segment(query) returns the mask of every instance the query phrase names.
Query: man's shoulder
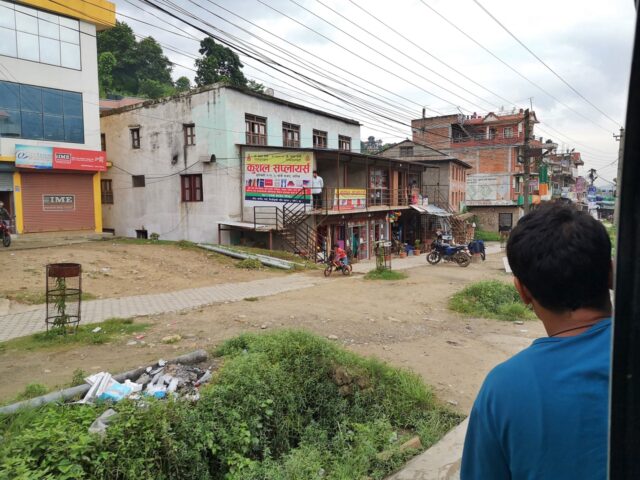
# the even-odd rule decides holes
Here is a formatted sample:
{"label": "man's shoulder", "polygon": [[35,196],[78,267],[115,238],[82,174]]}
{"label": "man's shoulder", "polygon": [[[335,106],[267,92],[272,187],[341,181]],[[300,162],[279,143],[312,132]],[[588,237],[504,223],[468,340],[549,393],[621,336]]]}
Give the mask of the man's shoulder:
{"label": "man's shoulder", "polygon": [[517,354],[492,369],[487,376],[483,386],[483,390],[509,388],[516,383],[523,382],[528,383],[527,374],[537,362],[537,354],[535,349],[535,345],[531,345]]}

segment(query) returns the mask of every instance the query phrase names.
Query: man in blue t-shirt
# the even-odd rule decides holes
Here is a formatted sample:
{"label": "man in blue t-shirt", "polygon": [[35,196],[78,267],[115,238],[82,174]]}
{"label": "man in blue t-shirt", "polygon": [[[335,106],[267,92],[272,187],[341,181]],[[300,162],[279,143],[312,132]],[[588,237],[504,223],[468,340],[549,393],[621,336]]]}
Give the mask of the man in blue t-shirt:
{"label": "man in blue t-shirt", "polygon": [[604,226],[592,217],[569,206],[554,204],[540,207],[522,218],[509,237],[507,255],[514,277],[514,283],[523,301],[528,304],[543,323],[548,336],[535,340],[531,346],[492,370],[485,380],[471,412],[462,461],[461,480],[530,480],[537,479],[560,480],[605,480],[607,475],[609,370],[611,342],[611,310],[610,290],[612,283],[611,243]]}

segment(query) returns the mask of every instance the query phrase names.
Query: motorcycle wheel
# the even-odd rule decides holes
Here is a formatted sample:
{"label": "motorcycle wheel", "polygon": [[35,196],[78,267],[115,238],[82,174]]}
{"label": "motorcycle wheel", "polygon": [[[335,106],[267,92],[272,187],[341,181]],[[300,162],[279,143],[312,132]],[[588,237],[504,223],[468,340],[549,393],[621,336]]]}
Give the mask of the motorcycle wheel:
{"label": "motorcycle wheel", "polygon": [[326,267],[324,271],[324,275],[325,277],[329,277],[331,274],[333,270],[333,266],[330,265]]}
{"label": "motorcycle wheel", "polygon": [[9,247],[11,244],[11,238],[10,234],[4,234],[3,238],[2,243],[4,247]]}
{"label": "motorcycle wheel", "polygon": [[350,263],[349,265],[343,267],[342,270],[342,274],[346,276],[348,276],[350,275],[352,271],[352,267]]}
{"label": "motorcycle wheel", "polygon": [[433,265],[437,264],[441,259],[441,258],[440,254],[436,251],[432,251],[427,254],[426,258],[427,262]]}
{"label": "motorcycle wheel", "polygon": [[459,252],[455,254],[455,260],[460,267],[467,267],[471,262],[471,257],[467,254],[464,252]]}
{"label": "motorcycle wheel", "polygon": [[486,260],[486,256],[485,251],[482,251],[481,254],[482,261],[485,261]]}

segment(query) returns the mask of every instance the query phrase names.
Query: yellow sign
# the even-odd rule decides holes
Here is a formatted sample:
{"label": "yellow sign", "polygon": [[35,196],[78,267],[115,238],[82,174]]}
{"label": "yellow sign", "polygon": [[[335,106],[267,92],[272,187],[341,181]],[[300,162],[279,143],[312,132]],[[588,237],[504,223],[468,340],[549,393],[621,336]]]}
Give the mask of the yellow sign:
{"label": "yellow sign", "polygon": [[266,202],[275,204],[285,202],[298,201],[302,203],[309,203],[310,192],[312,161],[312,153],[306,152],[283,151],[275,153],[249,152],[245,153],[245,170],[244,174],[245,202]]}
{"label": "yellow sign", "polygon": [[366,206],[366,189],[340,188],[336,190],[337,204],[339,210],[364,209]]}

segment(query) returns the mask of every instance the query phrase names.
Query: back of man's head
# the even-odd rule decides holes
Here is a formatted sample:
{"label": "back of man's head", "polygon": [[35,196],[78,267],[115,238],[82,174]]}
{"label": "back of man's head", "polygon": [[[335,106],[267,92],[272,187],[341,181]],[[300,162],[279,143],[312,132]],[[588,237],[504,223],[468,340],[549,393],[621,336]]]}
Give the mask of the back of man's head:
{"label": "back of man's head", "polygon": [[569,206],[558,204],[549,204],[541,206],[523,217],[512,231],[507,246],[507,253],[509,264],[514,274],[531,295],[542,307],[555,312],[573,311],[579,308],[590,308],[604,310],[609,309],[609,279],[611,271],[611,242],[604,226],[588,214]]}

